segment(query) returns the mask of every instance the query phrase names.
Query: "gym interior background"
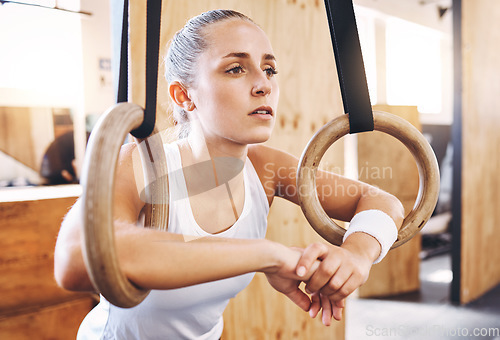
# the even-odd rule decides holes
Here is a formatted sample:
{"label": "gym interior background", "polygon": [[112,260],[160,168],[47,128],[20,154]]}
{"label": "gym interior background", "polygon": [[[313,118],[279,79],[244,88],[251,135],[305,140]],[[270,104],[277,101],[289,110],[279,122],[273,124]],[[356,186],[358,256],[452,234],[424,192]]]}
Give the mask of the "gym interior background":
{"label": "gym interior background", "polygon": [[[467,334],[466,338],[500,339],[500,251],[498,234],[500,222],[500,179],[496,170],[500,168],[500,116],[495,112],[499,105],[500,79],[500,2],[492,0],[354,0],[355,10],[371,100],[375,108],[404,117],[425,133],[435,152],[440,166],[442,187],[436,210],[428,224],[411,242],[391,252],[384,262],[373,267],[369,281],[348,301],[344,320],[327,329],[270,289],[262,276],[257,275],[251,285],[232,302],[225,313],[224,339],[359,339],[373,337],[397,339],[450,338]],[[0,339],[74,339],[78,325],[96,302],[96,295],[67,292],[57,287],[53,277],[53,250],[61,219],[81,192],[78,180],[87,138],[100,114],[115,103],[116,28],[112,24],[116,1],[103,0],[20,1],[52,8],[1,2],[0,9],[0,169]],[[280,112],[273,137],[268,143],[299,156],[314,132],[343,111],[323,1],[315,0],[163,0],[161,54],[170,36],[190,17],[212,8],[232,8],[248,14],[267,31],[279,60],[281,85]],[[418,191],[418,173],[412,157],[401,145],[385,135],[372,133],[346,137],[330,149],[323,159],[322,167],[367,181],[397,195],[410,210]],[[268,237],[289,245],[303,246],[319,238],[308,225],[299,208],[277,200],[270,212]],[[131,1],[131,100],[137,104],[144,103],[144,73],[145,1]],[[165,82],[159,79],[158,124],[165,131],[170,125]]]}

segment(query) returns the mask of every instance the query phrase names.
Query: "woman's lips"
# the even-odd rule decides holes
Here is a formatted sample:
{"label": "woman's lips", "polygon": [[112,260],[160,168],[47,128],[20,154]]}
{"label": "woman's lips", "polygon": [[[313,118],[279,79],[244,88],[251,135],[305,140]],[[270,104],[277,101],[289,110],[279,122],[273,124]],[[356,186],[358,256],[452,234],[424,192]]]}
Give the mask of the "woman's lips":
{"label": "woman's lips", "polygon": [[258,108],[257,109],[250,113],[250,115],[266,115],[273,116],[273,111],[271,107],[263,106],[262,106]]}

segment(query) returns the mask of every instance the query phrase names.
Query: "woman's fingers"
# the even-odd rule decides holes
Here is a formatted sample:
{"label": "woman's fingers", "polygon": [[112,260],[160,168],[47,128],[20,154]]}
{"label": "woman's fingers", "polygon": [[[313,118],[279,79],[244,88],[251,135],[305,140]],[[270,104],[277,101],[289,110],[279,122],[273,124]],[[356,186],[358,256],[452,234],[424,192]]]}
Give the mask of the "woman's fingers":
{"label": "woman's fingers", "polygon": [[338,321],[341,321],[342,319],[343,308],[345,308],[345,299],[343,299],[341,300],[332,302],[332,308],[333,318]]}
{"label": "woman's fingers", "polygon": [[313,318],[315,318],[319,312],[321,308],[321,302],[320,295],[319,293],[315,293],[311,295],[311,305],[309,311],[309,315]]}
{"label": "woman's fingers", "polygon": [[335,305],[340,308],[345,308],[346,304],[346,299],[341,299],[343,300],[338,300],[334,302]]}
{"label": "woman's fingers", "polygon": [[322,310],[322,323],[326,326],[330,326],[331,324],[333,313],[333,309],[332,304],[329,298],[328,297],[321,294],[318,295],[320,295]]}
{"label": "woman's fingers", "polygon": [[296,268],[296,274],[300,277],[304,277],[308,273],[309,273],[315,261],[319,259],[323,259],[326,254],[328,254],[328,248],[326,245],[319,243],[313,243],[306,248],[303,252],[301,257],[298,262]]}
{"label": "woman's fingers", "polygon": [[325,250],[318,246],[306,249],[299,262],[305,257],[304,261],[310,260],[304,255],[311,256],[317,255],[320,260],[318,268],[313,271],[309,279],[303,278],[306,283],[306,292],[310,294],[320,291],[324,295],[329,296],[332,301],[344,299],[365,282],[367,278],[371,264],[365,269],[366,265],[350,252],[338,247],[330,246]]}
{"label": "woman's fingers", "polygon": [[[306,291],[310,293],[317,292],[330,283],[334,278],[336,281],[337,273],[342,267],[341,266],[342,263],[341,260],[338,256],[329,256],[321,262],[317,270],[313,273],[311,277],[307,282]],[[344,282],[339,282],[340,286],[342,286]],[[341,276],[339,276],[339,280],[341,280]]]}
{"label": "woman's fingers", "polygon": [[337,290],[332,292],[328,295],[329,299],[333,301],[339,301],[344,299],[348,297],[355,290],[362,285],[363,281],[359,279],[358,280],[357,275],[353,274],[344,284],[344,285]]}
{"label": "woman's fingers", "polygon": [[305,311],[310,311],[311,307],[311,300],[310,300],[308,295],[307,295],[298,288],[297,289],[285,294],[288,298],[298,306]]}
{"label": "woman's fingers", "polygon": [[[353,276],[353,272],[351,268],[346,266],[339,266],[336,272],[332,275],[330,279],[321,289],[321,293],[324,295],[330,296],[334,294],[340,294],[345,293],[349,294],[353,291],[348,292],[345,290],[353,285],[345,286],[350,281]],[[340,298],[344,298],[347,296],[343,296]]]}
{"label": "woman's fingers", "polygon": [[326,296],[319,293],[315,293],[311,295],[312,302],[309,311],[309,315],[314,319],[322,308],[323,309],[322,318],[322,322],[327,326],[331,325],[331,321],[332,317],[338,321],[342,320],[343,309],[345,308],[345,299],[337,301],[332,301]]}
{"label": "woman's fingers", "polygon": [[368,264],[353,253],[340,247],[330,246],[319,243],[314,243],[305,249],[301,255],[296,267],[296,273],[306,284],[306,292],[311,294],[311,304],[309,310],[310,317],[314,317],[318,314],[320,309],[322,309],[322,322],[329,327],[333,318],[336,320],[341,320],[346,298],[356,289],[364,283],[368,275],[371,263]]}

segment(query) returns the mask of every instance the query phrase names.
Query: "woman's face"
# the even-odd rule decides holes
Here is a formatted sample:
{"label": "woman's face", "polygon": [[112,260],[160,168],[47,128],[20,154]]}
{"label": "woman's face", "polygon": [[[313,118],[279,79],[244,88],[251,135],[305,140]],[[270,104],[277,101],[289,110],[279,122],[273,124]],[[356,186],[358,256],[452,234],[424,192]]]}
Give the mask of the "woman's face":
{"label": "woman's face", "polygon": [[276,78],[276,62],[270,42],[264,32],[253,23],[238,19],[230,19],[210,25],[204,31],[207,43],[207,47],[198,60],[195,80],[193,86],[189,90],[189,94],[195,106],[194,113],[200,121],[206,138],[217,142],[228,141],[240,144],[248,144],[264,142],[270,137],[275,120],[279,94],[279,90]]}

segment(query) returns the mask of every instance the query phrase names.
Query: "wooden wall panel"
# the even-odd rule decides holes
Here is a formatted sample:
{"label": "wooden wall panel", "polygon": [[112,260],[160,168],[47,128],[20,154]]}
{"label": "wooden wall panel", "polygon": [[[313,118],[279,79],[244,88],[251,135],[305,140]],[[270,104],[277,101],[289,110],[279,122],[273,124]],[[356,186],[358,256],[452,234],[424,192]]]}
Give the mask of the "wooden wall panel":
{"label": "wooden wall panel", "polygon": [[498,173],[500,166],[500,115],[498,111],[500,104],[500,55],[497,44],[500,40],[500,4],[494,0],[462,0],[462,79],[463,83],[462,102],[462,217],[461,274],[460,283],[461,287],[460,302],[466,303],[477,298],[493,287],[500,283],[500,252],[498,230],[500,223],[500,177]]}
{"label": "wooden wall panel", "polygon": [[6,154],[25,165],[36,171],[39,171],[43,155],[47,147],[54,138],[54,126],[52,116],[53,112],[52,108],[7,107],[0,107],[0,151]]}
{"label": "wooden wall panel", "polygon": [[[247,14],[263,28],[270,38],[278,63],[280,91],[280,99],[275,130],[268,144],[285,150],[298,157],[315,131],[328,121],[343,113],[340,92],[323,1],[313,0],[258,0],[252,1],[230,0],[201,0],[177,1],[163,1],[161,51],[162,57],[166,52],[166,43],[184,24],[190,17],[214,8],[231,8]],[[308,315],[271,288],[263,276],[257,275],[251,285],[231,302],[224,316],[226,325],[222,339],[344,339],[345,322],[335,323],[331,328],[324,327],[319,320],[311,320]],[[270,212],[268,238],[290,245],[305,246],[314,240],[320,240],[305,220],[299,207],[277,199]],[[144,58],[145,14],[143,1],[132,1],[131,35],[132,49],[132,100],[140,104],[144,103]],[[169,102],[166,83],[162,77],[163,71],[160,66],[157,126],[164,128],[170,126]],[[323,160],[338,169],[343,169],[343,149],[340,141]]]}
{"label": "wooden wall panel", "polygon": [[[77,197],[63,197],[48,199],[39,199],[24,201],[14,197],[20,194],[25,196],[38,195],[42,190],[45,194],[50,188],[34,189],[10,189],[3,192],[0,201],[0,219],[1,223],[0,234],[0,290],[2,298],[0,300],[0,339],[63,339],[74,338],[79,325],[94,304],[94,300],[90,294],[69,292],[57,286],[54,276],[54,251],[56,239],[62,219],[70,207],[75,201]],[[5,201],[8,196],[16,201]],[[60,189],[52,188],[53,192]]]}
{"label": "wooden wall panel", "polygon": [[[379,132],[358,134],[358,157],[359,179],[376,186],[398,197],[404,205],[406,214],[412,209],[418,193],[419,178],[416,164],[411,154],[401,142],[389,135]],[[359,297],[388,296],[419,290],[420,285],[419,276],[419,253],[421,249],[421,236],[417,235],[412,240],[398,248],[389,252],[386,258],[380,263],[372,267],[369,279],[359,290]],[[419,115],[416,107],[400,106],[376,105],[373,110],[385,111],[402,117],[420,129]]]}
{"label": "wooden wall panel", "polygon": [[0,230],[0,266],[2,274],[0,278],[0,291],[2,291],[2,298],[0,302],[0,313],[5,313],[14,310],[36,305],[45,305],[60,300],[66,299],[74,295],[58,287],[54,279],[53,268],[55,242],[63,216],[76,199],[75,197],[55,199],[17,202],[6,202],[0,203],[0,219],[2,223]]}
{"label": "wooden wall panel", "polygon": [[81,298],[42,308],[37,308],[24,313],[7,316],[0,316],[0,339],[23,340],[31,340],[36,339],[49,340],[62,340],[75,339],[80,323],[94,305],[94,301],[89,298]]}
{"label": "wooden wall panel", "polygon": [[33,143],[31,139],[31,135],[26,132],[31,130],[31,122],[30,118],[31,114],[29,108],[0,108],[0,127],[1,131],[0,136],[0,150],[33,169],[36,169],[35,157],[32,148]]}

